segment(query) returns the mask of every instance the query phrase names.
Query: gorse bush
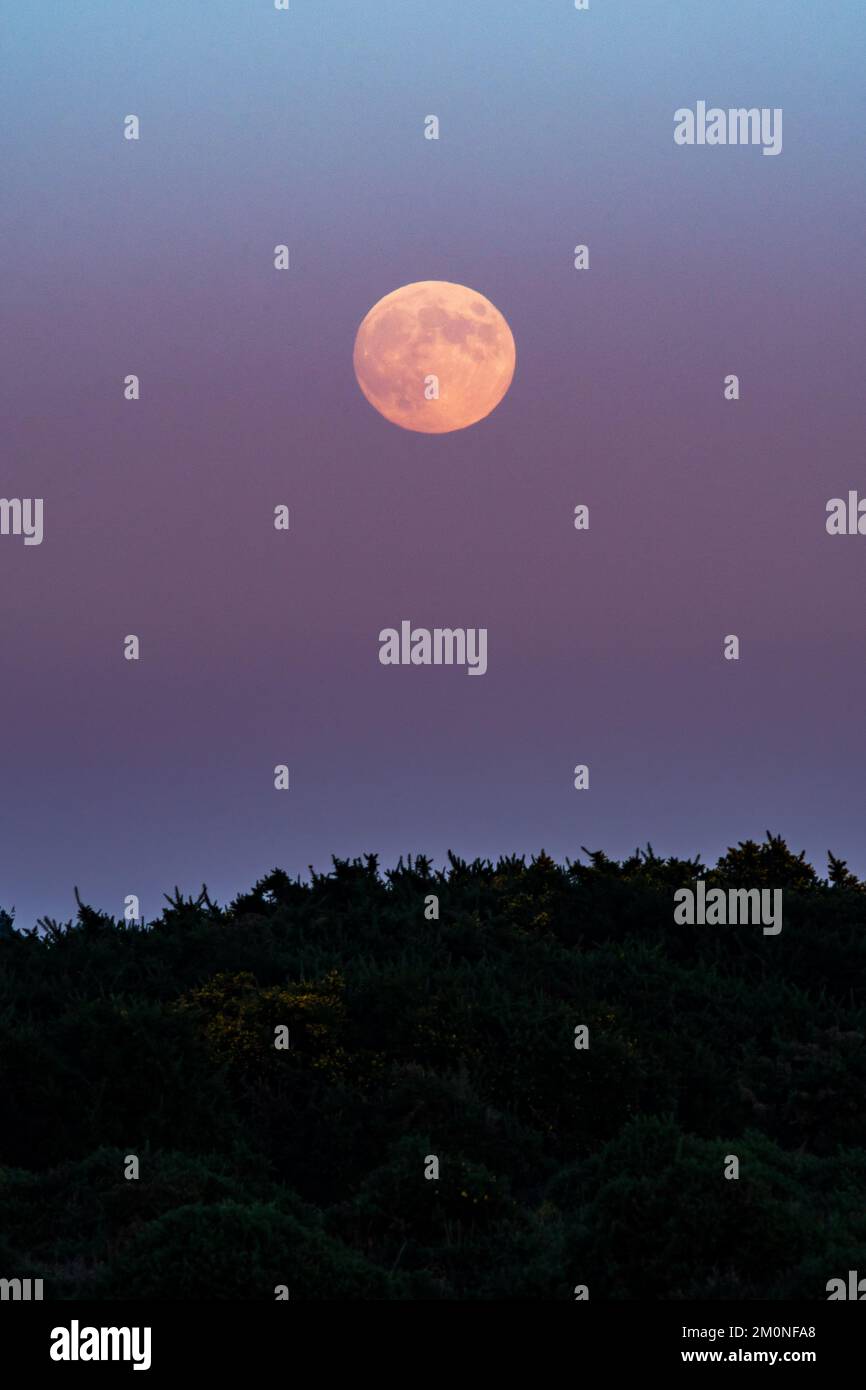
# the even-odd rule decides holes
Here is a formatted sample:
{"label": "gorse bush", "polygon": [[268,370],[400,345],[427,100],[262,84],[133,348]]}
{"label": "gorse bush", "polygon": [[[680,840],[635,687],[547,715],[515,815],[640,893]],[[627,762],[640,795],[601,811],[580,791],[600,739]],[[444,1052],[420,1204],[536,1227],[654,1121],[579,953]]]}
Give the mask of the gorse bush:
{"label": "gorse bush", "polygon": [[[375,856],[341,862],[301,883],[277,869],[226,907],[174,892],[160,918],[144,927],[120,923],[80,902],[76,920],[24,930],[0,911],[0,1276],[43,1277],[48,1297],[271,1299],[278,1284],[300,1299],[569,1299],[580,1282],[597,1298],[824,1298],[827,1279],[866,1264],[866,887],[832,854],[825,879],[775,835],[731,849],[714,867],[642,851],[619,863],[596,851],[560,866],[547,856],[468,862],[452,856],[441,871],[420,855],[381,873]],[[709,886],[784,889],[784,930],[768,937],[755,927],[680,926],[673,921],[673,892],[701,877]],[[739,1157],[739,1179],[723,1178],[728,1154]],[[126,1156],[139,1158],[139,1178],[124,1178]],[[589,1047],[574,1047],[577,1027],[588,1028]],[[428,896],[438,897],[438,920],[424,913]],[[289,1048],[275,1048],[276,1029],[288,1029]],[[439,1178],[424,1177],[429,1157],[438,1159]]]}

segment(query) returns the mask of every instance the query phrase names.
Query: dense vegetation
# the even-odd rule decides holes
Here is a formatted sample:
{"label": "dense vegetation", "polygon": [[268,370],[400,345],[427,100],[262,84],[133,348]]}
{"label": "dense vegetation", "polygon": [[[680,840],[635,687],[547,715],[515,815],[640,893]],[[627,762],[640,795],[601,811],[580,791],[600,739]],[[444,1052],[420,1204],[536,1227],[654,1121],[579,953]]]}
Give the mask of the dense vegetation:
{"label": "dense vegetation", "polygon": [[[158,922],[125,926],[82,904],[76,921],[20,931],[0,912],[0,1277],[43,1277],[46,1297],[273,1298],[275,1285],[288,1285],[292,1299],[572,1299],[575,1284],[588,1284],[591,1298],[826,1298],[826,1280],[866,1266],[866,888],[832,855],[826,881],[777,837],[732,849],[713,869],[642,852],[619,864],[599,852],[561,867],[548,857],[467,863],[453,857],[441,872],[421,856],[382,874],[373,855],[302,883],[276,870],[226,908],[174,894]],[[784,889],[784,928],[675,926],[672,893],[700,876],[715,885]],[[726,1154],[740,1157],[739,1181],[723,1178]],[[426,1156],[439,1156],[440,1180],[424,1179]],[[139,1180],[124,1179],[126,1155],[139,1156]],[[277,1026],[289,1027],[290,1050],[274,1048]],[[425,898],[438,895],[440,920],[425,918]],[[574,1048],[576,1026],[589,1026],[589,1048]]]}

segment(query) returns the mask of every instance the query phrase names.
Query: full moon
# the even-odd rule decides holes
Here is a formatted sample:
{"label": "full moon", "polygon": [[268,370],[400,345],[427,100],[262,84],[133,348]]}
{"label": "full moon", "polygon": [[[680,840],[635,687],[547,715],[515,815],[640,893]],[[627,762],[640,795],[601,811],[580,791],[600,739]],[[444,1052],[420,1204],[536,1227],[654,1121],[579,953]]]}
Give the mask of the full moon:
{"label": "full moon", "polygon": [[466,428],[490,414],[506,394],[515,372],[516,352],[513,335],[503,315],[485,296],[465,286],[443,281],[421,281],[398,288],[378,301],[365,316],[356,334],[353,361],[358,384],[371,405],[389,421],[406,429],[426,433],[444,433]]}

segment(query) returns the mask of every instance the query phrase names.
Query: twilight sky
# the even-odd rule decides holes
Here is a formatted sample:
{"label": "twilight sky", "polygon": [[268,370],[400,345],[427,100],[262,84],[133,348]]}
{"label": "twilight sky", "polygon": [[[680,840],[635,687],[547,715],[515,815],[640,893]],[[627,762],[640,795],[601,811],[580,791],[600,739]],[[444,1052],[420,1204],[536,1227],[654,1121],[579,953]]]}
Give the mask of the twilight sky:
{"label": "twilight sky", "polygon": [[[294,0],[283,14],[268,0],[11,0],[2,23],[2,497],[44,497],[43,545],[0,535],[3,785],[0,807],[0,905],[17,907],[19,924],[74,912],[73,891],[118,915],[129,892],[152,917],[173,884],[226,900],[278,864],[294,874],[347,854],[548,852],[575,858],[582,844],[619,855],[650,839],[658,852],[714,856],[738,839],[776,829],[823,867],[828,846],[866,873],[863,712],[866,707],[866,537],[828,537],[826,500],[866,488],[863,271],[866,12],[861,0],[594,1],[580,14],[569,0]],[[517,344],[517,373],[505,401],[481,424],[447,436],[410,433],[385,422],[362,397],[351,368],[355,330],[372,304],[415,280],[451,280],[481,291],[507,317]],[[488,628],[488,673],[379,665],[378,631],[401,623]],[[784,108],[784,149],[676,147],[673,111],[697,103]],[[741,637],[740,662],[722,660],[725,634]],[[141,376],[141,401],[123,400],[125,374]],[[590,791],[572,789],[574,764],[590,765]],[[291,790],[273,790],[274,764],[289,764]],[[271,525],[277,503],[292,509],[288,535]],[[725,374],[740,375],[741,400],[723,400]],[[290,245],[291,270],[273,270],[273,247]],[[122,659],[127,633],[141,637],[141,661]],[[590,506],[590,531],[572,529],[575,504]],[[590,270],[573,270],[575,244],[590,245]],[[141,140],[122,139],[126,114],[140,116]],[[440,141],[422,138],[429,113],[440,117]]]}

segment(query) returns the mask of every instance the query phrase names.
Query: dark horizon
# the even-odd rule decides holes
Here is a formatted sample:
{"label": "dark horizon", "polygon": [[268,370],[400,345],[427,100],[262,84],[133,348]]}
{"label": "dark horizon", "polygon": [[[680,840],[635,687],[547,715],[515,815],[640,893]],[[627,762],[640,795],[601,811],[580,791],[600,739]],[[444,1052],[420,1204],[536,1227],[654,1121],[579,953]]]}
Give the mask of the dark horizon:
{"label": "dark horizon", "polygon": [[[782,846],[784,861],[798,859],[815,888],[831,888],[844,882],[847,887],[866,890],[866,885],[843,857],[827,851],[824,870],[780,835],[768,829],[759,841],[748,838],[728,846],[714,861],[700,854],[662,856],[649,840],[621,857],[609,855],[603,846],[581,847],[576,855],[558,859],[543,848],[520,855],[511,852],[497,856],[463,856],[448,850],[440,862],[422,852],[400,855],[392,862],[385,862],[374,850],[344,857],[332,855],[327,867],[307,866],[306,872],[289,874],[277,864],[221,900],[204,881],[197,889],[176,884],[164,890],[157,915],[149,915],[140,902],[141,916],[127,920],[142,927],[157,923],[180,902],[205,902],[225,912],[264,883],[277,877],[303,889],[310,889],[316,881],[336,880],[347,870],[373,871],[385,886],[391,877],[423,865],[425,879],[444,881],[456,870],[485,870],[520,865],[528,870],[539,864],[551,863],[557,871],[581,874],[600,859],[613,870],[633,865],[636,873],[644,872],[640,865],[663,865],[668,873],[675,864],[683,869],[682,886],[687,888],[696,875],[723,882],[725,865],[733,858],[750,856],[763,882],[775,847]],[[37,922],[24,922],[14,904],[0,903],[0,926],[4,919],[20,932],[52,920],[61,925],[72,923],[83,914],[93,913],[121,923],[125,915],[84,896],[76,884],[71,889],[75,911],[61,916],[42,912]]]}

